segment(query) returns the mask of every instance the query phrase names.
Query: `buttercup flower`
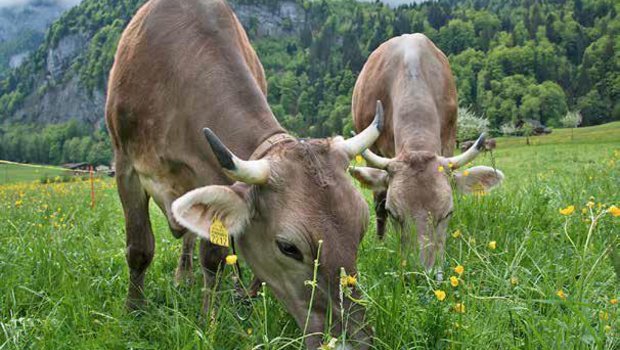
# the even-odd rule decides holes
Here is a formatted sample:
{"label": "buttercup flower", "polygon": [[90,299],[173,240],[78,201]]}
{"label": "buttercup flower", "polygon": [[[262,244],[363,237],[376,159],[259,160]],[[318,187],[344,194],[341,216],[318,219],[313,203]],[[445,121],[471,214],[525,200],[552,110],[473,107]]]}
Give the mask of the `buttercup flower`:
{"label": "buttercup flower", "polygon": [[442,290],[435,290],[434,293],[436,297],[439,301],[441,301],[445,300],[446,296],[446,293]]}
{"label": "buttercup flower", "polygon": [[465,305],[462,303],[457,303],[454,308],[454,311],[458,313],[465,313],[466,309],[465,310]]}
{"label": "buttercup flower", "polygon": [[236,264],[238,259],[237,255],[227,255],[225,259],[227,265],[234,265]]}
{"label": "buttercup flower", "polygon": [[616,217],[620,216],[620,208],[614,205],[613,205],[609,207],[608,212],[615,217]]}
{"label": "buttercup flower", "polygon": [[466,171],[463,171],[462,175],[466,177],[469,176],[470,172],[468,170],[464,170]]}
{"label": "buttercup flower", "polygon": [[445,168],[443,166],[439,166],[438,169],[439,172],[442,173],[444,172]]}
{"label": "buttercup flower", "polygon": [[565,300],[567,299],[567,297],[563,290],[558,290],[556,293],[556,294],[560,299]]}
{"label": "buttercup flower", "polygon": [[567,216],[572,215],[575,210],[575,206],[573,205],[571,205],[567,207],[559,210],[560,214]]}
{"label": "buttercup flower", "polygon": [[458,265],[454,268],[454,272],[458,274],[459,276],[463,274],[464,272],[464,267],[462,265]]}
{"label": "buttercup flower", "polygon": [[347,275],[341,277],[341,285],[344,287],[353,287],[357,285],[357,280],[355,276]]}
{"label": "buttercup flower", "polygon": [[459,281],[457,277],[455,276],[451,276],[450,279],[450,283],[452,286],[453,287],[457,287],[459,285]]}
{"label": "buttercup flower", "polygon": [[496,241],[490,241],[488,244],[488,248],[492,250],[495,250],[497,246],[497,245]]}

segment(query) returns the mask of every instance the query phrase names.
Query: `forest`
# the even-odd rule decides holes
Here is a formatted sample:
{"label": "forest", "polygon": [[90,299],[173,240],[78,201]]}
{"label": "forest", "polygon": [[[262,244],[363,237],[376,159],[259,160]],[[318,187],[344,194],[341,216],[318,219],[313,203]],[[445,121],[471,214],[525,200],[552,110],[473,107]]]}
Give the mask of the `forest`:
{"label": "forest", "polygon": [[[270,105],[279,121],[292,133],[309,137],[321,137],[336,134],[349,134],[351,127],[350,106],[352,90],[357,76],[369,54],[389,38],[406,33],[419,32],[426,34],[449,58],[457,83],[460,105],[487,120],[491,133],[497,134],[522,120],[537,120],[550,127],[561,127],[560,120],[569,112],[580,112],[583,127],[620,120],[620,55],[617,50],[620,45],[620,23],[617,19],[620,3],[609,0],[461,0],[435,1],[393,9],[380,3],[359,3],[352,0],[296,1],[304,10],[305,22],[294,36],[260,37],[255,20],[245,25],[267,73]],[[88,91],[104,90],[117,43],[124,27],[143,0],[85,0],[52,25],[43,44],[24,65],[10,73],[0,84],[0,159],[45,163],[56,163],[87,158],[96,163],[110,162],[109,142],[103,128],[71,122],[67,125],[48,126],[18,125],[11,117],[31,93],[46,88],[39,85],[49,48],[54,47],[63,36],[73,33],[86,33],[92,37],[88,48],[71,68]],[[281,0],[259,0],[272,11],[279,11]],[[238,0],[237,3],[257,3],[257,1]]]}

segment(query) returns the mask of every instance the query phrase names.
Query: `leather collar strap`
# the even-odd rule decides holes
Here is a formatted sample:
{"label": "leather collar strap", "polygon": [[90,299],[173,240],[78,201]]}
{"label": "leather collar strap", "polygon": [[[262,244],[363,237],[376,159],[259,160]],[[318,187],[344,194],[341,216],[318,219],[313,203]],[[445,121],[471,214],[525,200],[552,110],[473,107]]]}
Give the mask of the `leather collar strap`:
{"label": "leather collar strap", "polygon": [[263,158],[267,153],[273,146],[282,142],[291,141],[296,141],[296,138],[286,133],[278,133],[268,138],[260,144],[252,154],[249,160],[255,160]]}

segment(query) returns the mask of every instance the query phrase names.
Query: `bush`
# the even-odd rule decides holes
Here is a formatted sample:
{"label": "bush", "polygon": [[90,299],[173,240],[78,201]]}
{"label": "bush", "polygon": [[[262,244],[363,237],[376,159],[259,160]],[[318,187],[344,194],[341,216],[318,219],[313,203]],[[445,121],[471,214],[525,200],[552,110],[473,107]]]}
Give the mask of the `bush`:
{"label": "bush", "polygon": [[481,133],[488,131],[489,125],[489,121],[485,118],[479,116],[469,108],[459,108],[458,112],[457,129],[457,141],[460,142],[476,139]]}

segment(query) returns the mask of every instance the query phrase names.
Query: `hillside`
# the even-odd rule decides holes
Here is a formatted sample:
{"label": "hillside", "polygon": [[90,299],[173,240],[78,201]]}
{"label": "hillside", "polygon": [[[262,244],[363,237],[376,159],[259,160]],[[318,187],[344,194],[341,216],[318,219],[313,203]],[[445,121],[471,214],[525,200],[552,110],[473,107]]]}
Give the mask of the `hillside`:
{"label": "hillside", "polygon": [[[391,37],[410,32],[424,32],[449,56],[459,89],[459,103],[487,116],[493,130],[521,119],[535,119],[551,126],[559,126],[559,118],[570,110],[580,110],[586,125],[595,125],[620,119],[620,70],[618,5],[610,0],[541,1],[455,0],[423,3],[395,9],[378,3],[362,3],[351,0],[304,1],[300,0],[233,0],[232,4],[248,32],[266,69],[270,88],[269,101],[278,119],[292,132],[314,137],[350,132],[350,95],[358,73],[370,52]],[[42,133],[40,125],[78,120],[92,130],[102,131],[103,109],[106,81],[120,33],[143,0],[84,0],[81,4],[64,14],[49,30],[43,43],[29,60],[0,84],[0,134],[0,157],[34,161],[55,161],[57,156],[68,161],[68,151],[63,150],[66,138],[56,136],[60,151],[46,158],[14,153],[19,135],[12,135],[12,129]]]}
{"label": "hillside", "polygon": [[0,78],[11,68],[15,68],[21,65],[27,57],[29,53],[37,49],[43,41],[46,30],[60,15],[70,7],[79,2],[79,0],[11,0],[0,2]]}

